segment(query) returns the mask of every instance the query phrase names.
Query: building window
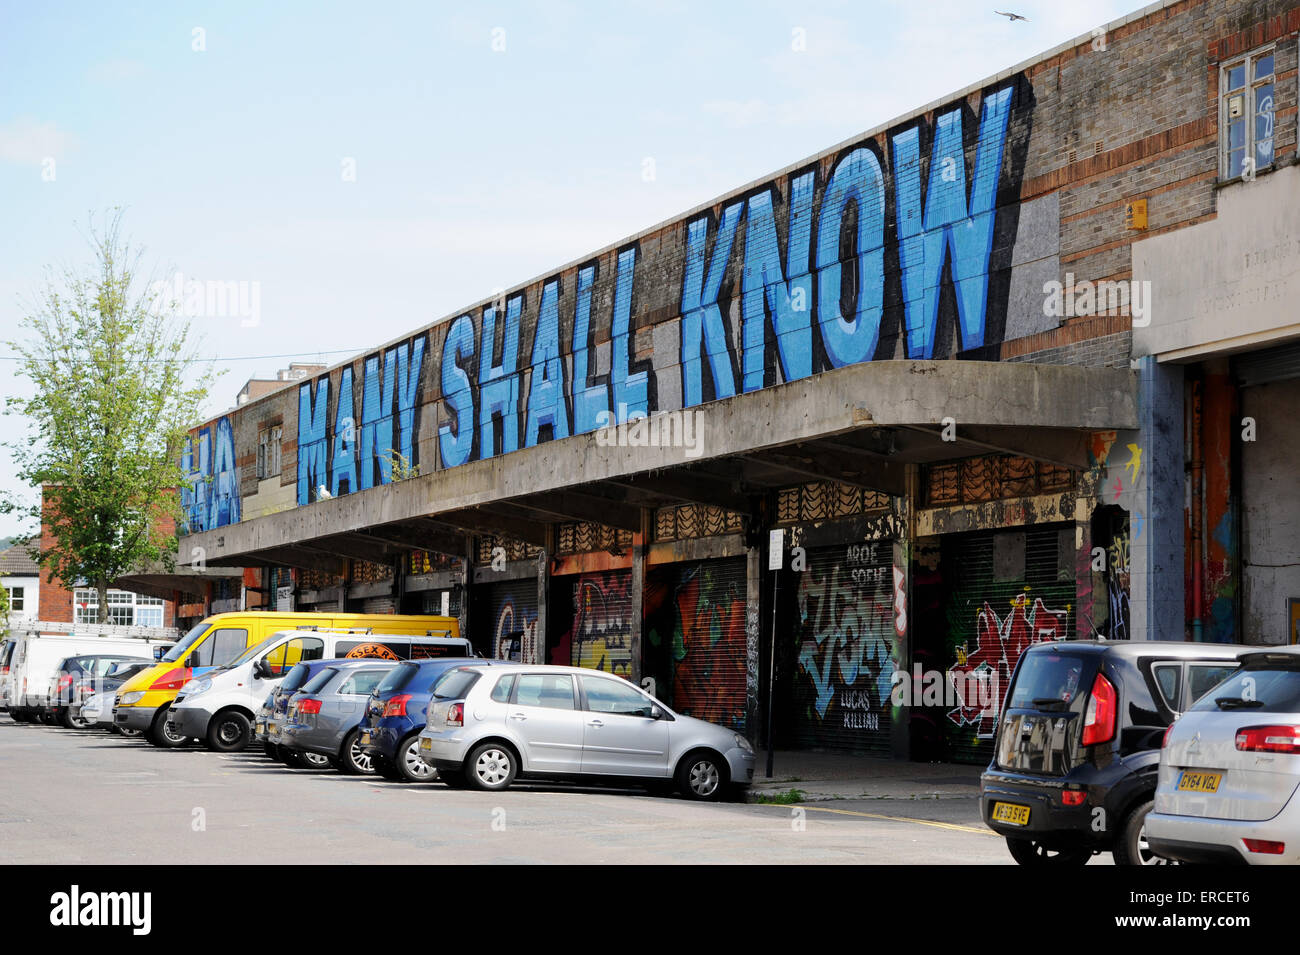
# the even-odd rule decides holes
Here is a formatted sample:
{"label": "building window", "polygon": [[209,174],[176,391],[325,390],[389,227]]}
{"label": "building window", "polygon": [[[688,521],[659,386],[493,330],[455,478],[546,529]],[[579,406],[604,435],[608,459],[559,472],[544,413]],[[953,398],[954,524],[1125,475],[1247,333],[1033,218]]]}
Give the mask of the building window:
{"label": "building window", "polygon": [[259,438],[257,456],[257,473],[259,480],[280,475],[281,471],[281,448],[282,426],[277,426],[259,431]]}
{"label": "building window", "polygon": [[24,587],[7,587],[6,590],[11,613],[22,613],[24,610]]}
{"label": "building window", "polygon": [[[132,626],[162,627],[164,617],[162,599],[111,589],[108,593],[108,616],[105,622],[110,624]],[[92,589],[76,589],[74,593],[74,623],[99,623],[98,592]]]}
{"label": "building window", "polygon": [[1271,166],[1274,161],[1274,48],[1268,47],[1222,65],[1220,69],[1220,108],[1221,176],[1226,179],[1252,175],[1256,171]]}

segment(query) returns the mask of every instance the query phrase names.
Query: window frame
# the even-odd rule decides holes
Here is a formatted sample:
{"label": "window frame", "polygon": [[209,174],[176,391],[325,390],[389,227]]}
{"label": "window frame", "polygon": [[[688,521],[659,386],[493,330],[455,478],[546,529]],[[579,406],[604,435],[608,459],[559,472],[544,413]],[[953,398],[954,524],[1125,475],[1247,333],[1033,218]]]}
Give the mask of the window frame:
{"label": "window frame", "polygon": [[[1218,91],[1218,140],[1220,181],[1230,181],[1244,178],[1244,172],[1230,168],[1231,146],[1229,128],[1228,103],[1230,91],[1227,87],[1229,71],[1238,66],[1244,67],[1243,89],[1248,100],[1243,114],[1246,136],[1242,148],[1244,158],[1256,159],[1258,144],[1255,134],[1255,119],[1257,114],[1256,89],[1264,85],[1271,85],[1274,102],[1271,112],[1273,119],[1269,138],[1273,143],[1268,164],[1253,167],[1253,175],[1276,167],[1276,143],[1277,43],[1273,42],[1219,64]],[[1252,76],[1254,62],[1266,56],[1273,56],[1273,69],[1265,78],[1257,79]]]}

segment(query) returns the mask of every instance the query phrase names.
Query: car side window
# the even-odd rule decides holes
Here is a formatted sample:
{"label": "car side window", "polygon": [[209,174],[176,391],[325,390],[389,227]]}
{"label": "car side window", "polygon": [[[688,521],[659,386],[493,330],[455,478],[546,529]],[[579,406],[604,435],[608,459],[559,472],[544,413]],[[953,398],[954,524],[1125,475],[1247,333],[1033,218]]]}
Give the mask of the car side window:
{"label": "car side window", "polygon": [[1233,674],[1239,668],[1235,662],[1225,663],[1194,663],[1188,665],[1187,686],[1188,693],[1185,708],[1189,708],[1212,689]]}
{"label": "car side window", "polygon": [[503,703],[507,703],[509,699],[516,680],[516,674],[507,674],[498,680],[491,693],[491,699],[496,702]]}
{"label": "car side window", "polygon": [[370,695],[374,689],[386,674],[387,670],[376,669],[359,671],[350,675],[337,692],[341,695]]}
{"label": "car side window", "polygon": [[198,651],[200,657],[199,666],[220,666],[231,662],[241,655],[247,647],[248,634],[245,629],[223,628],[213,632]]}
{"label": "car side window", "polygon": [[296,637],[270,651],[264,658],[270,669],[272,677],[281,677],[301,661],[319,659],[323,657],[323,641],[316,637]]}
{"label": "car side window", "polygon": [[652,704],[648,700],[629,685],[620,685],[619,681],[600,677],[591,677],[584,675],[580,678],[587,705],[587,710],[600,713],[647,717],[651,715]]}
{"label": "car side window", "polygon": [[1181,712],[1180,699],[1181,675],[1182,667],[1181,663],[1162,663],[1153,665],[1152,669],[1158,689],[1163,700],[1170,710],[1177,712]]}
{"label": "car side window", "polygon": [[573,681],[571,676],[567,674],[554,675],[550,674],[521,674],[518,678],[515,699],[517,705],[571,710],[575,709],[573,694]]}

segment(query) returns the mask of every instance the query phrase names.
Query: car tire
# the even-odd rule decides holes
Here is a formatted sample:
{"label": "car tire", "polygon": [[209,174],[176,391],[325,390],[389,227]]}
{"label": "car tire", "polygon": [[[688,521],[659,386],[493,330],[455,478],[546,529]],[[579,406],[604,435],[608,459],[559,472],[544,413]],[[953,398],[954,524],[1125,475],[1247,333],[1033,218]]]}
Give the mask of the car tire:
{"label": "car tire", "polygon": [[134,739],[141,736],[142,731],[136,729],[118,726],[112,726],[111,731],[125,738]]}
{"label": "car tire", "polygon": [[1060,850],[1047,848],[1040,841],[1028,838],[1007,836],[1006,841],[1009,852],[1018,864],[1028,866],[1054,865],[1059,866],[1080,866],[1086,864],[1093,854],[1089,849],[1070,849]]}
{"label": "car tire", "polygon": [[681,794],[687,798],[699,801],[718,801],[726,794],[729,784],[727,762],[720,756],[712,751],[702,750],[688,754],[679,764],[675,777],[677,788]]}
{"label": "car tire", "polygon": [[209,749],[223,753],[243,751],[251,738],[251,724],[248,718],[236,710],[229,710],[217,714],[210,719],[206,735],[206,743]]}
{"label": "car tire", "polygon": [[1132,809],[1125,818],[1120,830],[1119,836],[1112,851],[1113,858],[1116,865],[1163,865],[1172,863],[1152,852],[1145,838],[1145,821],[1154,804],[1153,800],[1146,800]]}
{"label": "car tire", "polygon": [[42,711],[38,715],[38,719],[40,723],[51,726],[56,725],[56,718],[52,712]]}
{"label": "car tire", "polygon": [[169,707],[163,706],[155,717],[147,733],[147,737],[153,745],[163,748],[177,748],[186,744],[188,738],[183,736],[174,736],[167,731],[166,724]]}
{"label": "car tire", "polygon": [[280,747],[281,760],[287,767],[320,770],[330,767],[330,761],[329,757],[315,753],[294,751]]}
{"label": "car tire", "polygon": [[485,791],[502,791],[508,788],[515,779],[518,769],[518,758],[510,748],[500,743],[488,742],[474,748],[465,762],[463,771],[468,787]]}
{"label": "car tire", "polygon": [[394,778],[407,783],[430,782],[436,778],[436,770],[418,757],[418,735],[413,735],[399,742],[390,765],[394,773]]}
{"label": "car tire", "polygon": [[373,758],[362,751],[359,741],[360,735],[360,729],[353,729],[344,739],[341,747],[340,754],[335,764],[339,771],[349,775],[373,775],[376,771]]}
{"label": "car tire", "polygon": [[73,716],[71,708],[66,707],[61,710],[60,719],[61,724],[66,728],[71,729],[84,729],[88,727],[88,720]]}

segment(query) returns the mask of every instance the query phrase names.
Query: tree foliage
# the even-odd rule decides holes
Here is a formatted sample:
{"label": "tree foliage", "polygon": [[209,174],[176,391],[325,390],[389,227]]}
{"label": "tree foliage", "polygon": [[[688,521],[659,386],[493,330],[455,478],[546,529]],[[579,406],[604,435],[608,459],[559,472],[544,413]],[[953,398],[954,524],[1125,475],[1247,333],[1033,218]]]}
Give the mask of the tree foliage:
{"label": "tree foliage", "polygon": [[27,338],[7,343],[18,358],[18,372],[33,384],[32,395],[9,397],[7,411],[27,417],[31,440],[11,444],[20,480],[42,490],[43,504],[25,506],[8,497],[2,506],[45,523],[44,550],[32,554],[48,577],[70,586],[83,579],[98,589],[100,620],[107,619],[107,587],[118,577],[156,563],[171,567],[175,550],[175,524],[180,516],[178,488],[186,478],[180,467],[181,450],[212,382],[211,367],[199,364],[191,348],[191,328],[135,274],[141,257],[121,235],[121,212],[113,212],[99,230],[92,223],[87,234],[94,260],[82,269],[49,270],[42,292],[19,323]]}

